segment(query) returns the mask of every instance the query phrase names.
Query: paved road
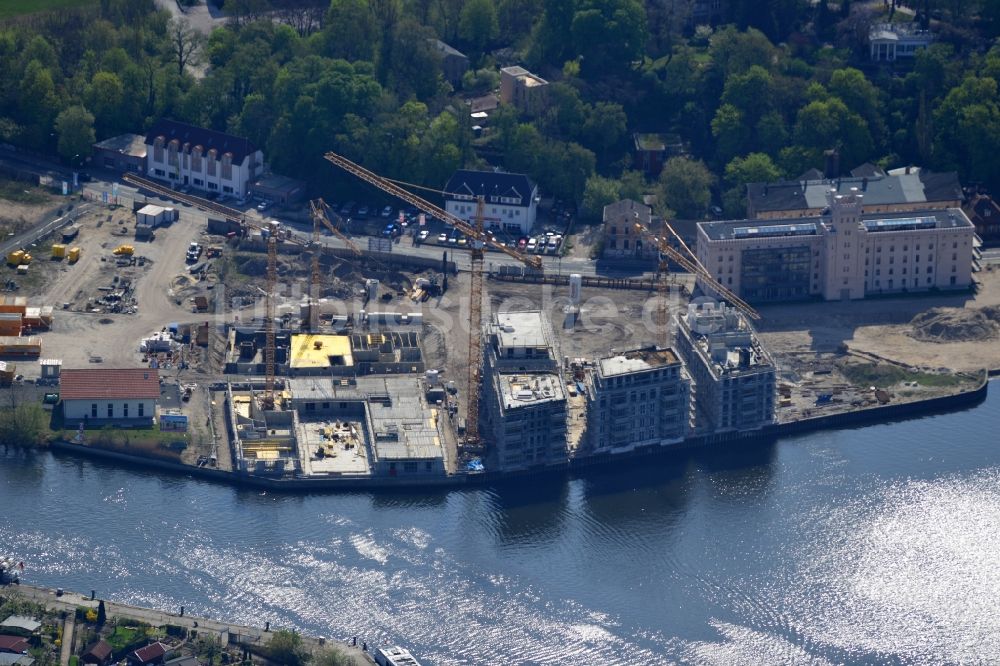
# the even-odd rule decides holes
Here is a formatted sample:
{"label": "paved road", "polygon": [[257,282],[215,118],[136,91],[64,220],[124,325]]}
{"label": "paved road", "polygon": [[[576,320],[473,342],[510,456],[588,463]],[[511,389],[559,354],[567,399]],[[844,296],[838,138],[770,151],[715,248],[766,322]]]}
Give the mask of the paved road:
{"label": "paved road", "polygon": [[[261,629],[221,622],[214,620],[183,615],[172,613],[105,601],[106,611],[109,617],[113,616],[138,620],[157,626],[170,624],[198,630],[202,634],[210,632],[228,642],[230,636],[241,636],[241,642],[264,645],[271,639],[272,632]],[[16,587],[23,597],[44,605],[51,610],[67,612],[74,615],[76,607],[83,606],[96,608],[99,602],[74,592],[67,592],[60,596],[56,596],[54,591],[23,584]],[[334,640],[327,642],[345,653],[355,658],[359,664],[375,663],[366,653],[338,641]],[[311,651],[321,651],[320,639],[303,636],[305,647]],[[67,649],[68,640],[64,638],[64,654]],[[64,665],[68,660],[68,654],[65,658]]]}
{"label": "paved road", "polygon": [[62,637],[62,641],[60,661],[60,666],[68,666],[72,652],[73,636],[75,628],[75,613],[67,614],[64,625],[64,629]]}

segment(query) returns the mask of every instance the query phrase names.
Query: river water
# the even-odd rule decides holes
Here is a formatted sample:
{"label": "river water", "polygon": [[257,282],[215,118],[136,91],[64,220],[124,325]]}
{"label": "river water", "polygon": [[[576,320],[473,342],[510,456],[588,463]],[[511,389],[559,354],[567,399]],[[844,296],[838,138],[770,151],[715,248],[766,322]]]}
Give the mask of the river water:
{"label": "river water", "polygon": [[822,432],[724,455],[706,453],[586,479],[551,481],[547,487],[403,494],[275,495],[173,476],[143,473],[47,453],[0,450],[0,551],[26,561],[26,582],[90,592],[118,601],[171,609],[252,625],[270,623],[330,637],[389,640],[409,646],[426,664],[547,663],[834,664],[987,662],[1000,656],[1000,388],[996,384],[988,401],[970,410],[851,430]]}

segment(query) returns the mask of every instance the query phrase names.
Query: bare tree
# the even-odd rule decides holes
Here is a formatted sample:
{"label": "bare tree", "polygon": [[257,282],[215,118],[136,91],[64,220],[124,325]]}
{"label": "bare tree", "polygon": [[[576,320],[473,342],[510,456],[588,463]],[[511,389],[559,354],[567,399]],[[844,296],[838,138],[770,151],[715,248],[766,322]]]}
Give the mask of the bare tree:
{"label": "bare tree", "polygon": [[172,19],[168,25],[169,45],[171,59],[177,64],[178,75],[183,75],[186,66],[196,66],[200,64],[203,50],[207,40],[203,33],[191,27],[187,19]]}

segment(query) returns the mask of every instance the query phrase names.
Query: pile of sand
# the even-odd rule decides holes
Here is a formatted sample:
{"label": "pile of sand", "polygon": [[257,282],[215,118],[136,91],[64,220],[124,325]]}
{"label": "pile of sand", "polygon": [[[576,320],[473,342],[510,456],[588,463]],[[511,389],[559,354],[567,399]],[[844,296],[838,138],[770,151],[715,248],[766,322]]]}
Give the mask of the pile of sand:
{"label": "pile of sand", "polygon": [[913,330],[909,333],[914,339],[930,342],[960,342],[989,340],[1000,334],[1000,307],[986,307],[982,308],[934,308],[919,314],[910,321]]}

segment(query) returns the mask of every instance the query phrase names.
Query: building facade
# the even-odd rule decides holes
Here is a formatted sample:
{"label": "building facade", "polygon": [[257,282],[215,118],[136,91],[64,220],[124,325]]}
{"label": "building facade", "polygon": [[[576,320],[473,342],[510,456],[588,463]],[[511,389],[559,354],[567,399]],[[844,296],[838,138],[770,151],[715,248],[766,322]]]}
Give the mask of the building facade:
{"label": "building facade", "polygon": [[[864,215],[863,195],[856,190],[844,195],[828,192],[829,210],[819,217],[783,220],[706,222],[698,224],[697,256],[708,272],[731,291],[753,303],[809,299],[839,300],[860,299],[872,295],[943,289],[960,290],[970,287],[973,270],[978,270],[980,242],[968,217],[958,208],[917,212]],[[712,288],[698,283],[709,294]]]}
{"label": "building facade", "polygon": [[501,84],[500,89],[500,101],[504,104],[512,105],[525,114],[531,116],[538,115],[544,111],[547,105],[548,91],[548,82],[519,66],[513,66],[500,69]]}
{"label": "building facade", "polygon": [[461,87],[463,75],[469,68],[469,60],[467,56],[441,40],[436,39],[432,39],[431,42],[434,48],[439,52],[441,59],[442,72],[444,79],[450,83],[456,89]]}
{"label": "building facade", "polygon": [[263,167],[263,154],[247,139],[170,120],[159,120],[146,135],[147,162],[146,171],[148,176],[171,183],[174,187],[190,187],[204,192],[241,197],[247,196],[252,182],[261,174]]}
{"label": "building facade", "polygon": [[92,424],[151,425],[155,418],[160,395],[159,379],[157,369],[63,369],[59,379],[64,418],[70,428],[80,422]]}
{"label": "building facade", "polygon": [[553,335],[546,319],[540,311],[496,313],[487,329],[484,352],[483,409],[481,431],[495,455],[496,463],[501,469],[514,469],[561,461],[566,459],[567,397],[559,372],[558,355],[553,345]]}
{"label": "building facade", "polygon": [[775,397],[775,367],[770,357],[760,344],[751,326],[740,312],[721,303],[693,303],[678,317],[677,347],[686,364],[695,385],[696,424],[699,430],[713,432],[756,429],[774,421]]}
{"label": "building facade", "polygon": [[602,256],[606,259],[656,260],[658,256],[658,250],[653,242],[648,242],[634,225],[639,224],[648,229],[651,225],[651,207],[630,200],[623,200],[605,206],[603,210],[603,245]]}
{"label": "building facade", "polygon": [[445,210],[453,215],[473,223],[476,215],[478,196],[484,197],[484,226],[499,228],[511,233],[528,234],[537,219],[538,188],[527,175],[492,171],[459,170],[449,180],[445,187]]}
{"label": "building facade", "polygon": [[648,348],[629,351],[598,360],[595,369],[588,377],[587,408],[587,433],[593,451],[621,451],[636,446],[678,442],[687,436],[693,419],[692,382],[677,354],[671,349]]}
{"label": "building facade", "polygon": [[915,28],[912,23],[884,23],[873,25],[869,31],[870,60],[877,62],[892,62],[898,59],[913,59],[918,50],[928,47],[933,41],[933,35],[928,31]]}
{"label": "building facade", "polygon": [[974,226],[977,234],[987,246],[1000,244],[1000,205],[990,196],[986,194],[976,194],[971,197],[964,209]]}
{"label": "building facade", "polygon": [[747,185],[747,219],[783,219],[818,216],[829,207],[829,194],[832,189],[838,194],[848,194],[856,189],[863,197],[863,212],[867,214],[935,210],[961,207],[964,197],[961,184],[955,172],[936,173],[909,167],[898,173],[878,173],[840,178],[803,179],[770,183],[751,183]]}
{"label": "building facade", "polygon": [[128,133],[106,139],[93,145],[92,150],[93,164],[101,168],[122,172],[145,173],[147,150],[145,139],[142,135]]}

